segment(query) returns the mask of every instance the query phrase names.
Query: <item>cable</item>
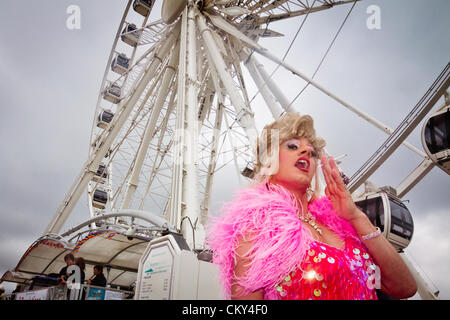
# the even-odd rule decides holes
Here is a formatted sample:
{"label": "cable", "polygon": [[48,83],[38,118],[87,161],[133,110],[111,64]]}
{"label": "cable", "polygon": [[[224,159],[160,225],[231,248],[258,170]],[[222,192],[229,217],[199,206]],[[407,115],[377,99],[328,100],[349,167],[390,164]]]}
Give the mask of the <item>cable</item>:
{"label": "cable", "polygon": [[[346,16],[329,46],[322,58],[320,62],[312,76],[311,79],[315,79],[314,78],[329,52],[334,43],[342,29],[348,18],[353,9],[356,4],[357,1],[354,1],[352,6]],[[298,98],[310,84],[310,82],[308,82],[303,88],[295,97],[288,106],[288,110],[290,107]]]}
{"label": "cable", "polygon": [[181,232],[182,228],[182,225],[185,219],[189,219],[188,220],[190,224],[192,229],[193,245],[193,250],[195,250],[195,235],[196,225],[198,221],[198,217],[196,220],[194,225],[193,225],[191,220],[189,216],[185,216],[181,219],[180,226],[180,233],[183,233]]}
{"label": "cable", "polygon": [[[306,20],[308,17],[310,12],[314,5],[317,0],[314,0],[314,1],[310,7],[305,17],[299,27],[287,50],[283,56],[282,61],[283,63],[293,45]],[[281,65],[281,63],[277,65],[277,66],[270,75],[269,78],[270,80],[274,74],[279,68]],[[260,92],[259,88],[258,90],[250,101],[250,103],[253,101]],[[262,86],[266,85],[266,81],[263,82]],[[268,24],[267,22],[266,29],[267,31],[268,25]]]}

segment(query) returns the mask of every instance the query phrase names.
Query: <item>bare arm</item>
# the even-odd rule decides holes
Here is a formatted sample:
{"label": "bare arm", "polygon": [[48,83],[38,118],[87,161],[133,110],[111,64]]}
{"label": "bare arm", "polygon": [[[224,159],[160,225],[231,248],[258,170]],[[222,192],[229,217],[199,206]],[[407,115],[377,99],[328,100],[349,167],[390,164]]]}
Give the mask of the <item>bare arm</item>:
{"label": "bare arm", "polygon": [[[235,260],[236,262],[233,270],[235,275],[240,277],[245,275],[247,271],[247,267],[250,261],[250,259],[244,255],[250,250],[252,244],[251,241],[244,241],[241,237],[239,240],[239,244],[235,252],[236,258]],[[246,295],[242,295],[244,288],[242,287],[233,279],[231,287],[231,300],[263,300],[263,290],[258,290]]]}
{"label": "bare arm", "polygon": [[[378,236],[368,240],[363,240],[373,258],[380,269],[381,273],[381,289],[388,294],[396,298],[405,298],[413,296],[417,290],[417,285],[413,277],[408,268],[400,256],[386,238],[382,236]],[[376,229],[365,214],[357,208],[352,199],[350,193],[343,182],[338,169],[333,159],[328,159],[323,155],[321,159],[323,172],[327,185],[325,192],[330,199],[334,208],[342,218],[346,219],[355,229],[360,237],[376,231]]]}
{"label": "bare arm", "polygon": [[[417,290],[417,285],[410,271],[400,256],[395,249],[386,238],[381,235],[368,240],[363,240],[370,253],[379,267],[381,272],[381,289],[388,294],[396,298],[407,298],[413,296]],[[359,210],[358,216],[349,221],[355,229],[360,237],[376,231],[376,229],[365,214]]]}

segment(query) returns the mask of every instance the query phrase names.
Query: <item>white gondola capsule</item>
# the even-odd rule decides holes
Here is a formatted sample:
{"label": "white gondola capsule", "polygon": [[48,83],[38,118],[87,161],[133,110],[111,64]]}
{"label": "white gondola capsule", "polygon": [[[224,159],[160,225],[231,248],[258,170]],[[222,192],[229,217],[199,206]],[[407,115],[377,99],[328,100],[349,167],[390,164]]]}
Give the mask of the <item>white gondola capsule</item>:
{"label": "white gondola capsule", "polygon": [[108,200],[108,195],[106,191],[100,188],[96,188],[98,189],[95,189],[92,200],[92,203],[93,207],[100,209],[104,209]]}
{"label": "white gondola capsule", "polygon": [[153,6],[154,2],[154,0],[135,0],[133,4],[133,9],[138,13],[145,17],[149,15]]}
{"label": "white gondola capsule", "polygon": [[387,192],[386,188],[383,192],[382,187],[379,192],[368,193],[355,200],[356,205],[366,214],[373,225],[379,227],[386,239],[398,250],[406,248],[409,244],[413,236],[414,226],[412,217],[406,206],[391,192]]}
{"label": "white gondola capsule", "polygon": [[127,24],[125,28],[123,30],[121,34],[121,37],[122,41],[134,47],[138,44],[139,38],[142,32],[143,31],[137,31],[137,28],[135,24]]}
{"label": "white gondola capsule", "polygon": [[108,87],[107,87],[104,93],[103,98],[106,100],[111,102],[115,104],[119,103],[121,98],[121,87],[115,84],[112,84]]}
{"label": "white gondola capsule", "polygon": [[422,131],[422,144],[425,151],[432,161],[449,175],[450,173],[450,106],[447,107],[434,113],[425,122]]}
{"label": "white gondola capsule", "polygon": [[111,70],[115,72],[122,75],[126,73],[128,71],[129,65],[129,59],[125,54],[121,53],[122,54],[118,54],[113,60],[111,64]]}
{"label": "white gondola capsule", "polygon": [[109,110],[102,110],[99,115],[97,119],[97,127],[99,127],[103,129],[105,129],[112,120],[114,116],[114,113]]}
{"label": "white gondola capsule", "polygon": [[241,172],[242,175],[250,179],[253,179],[254,177],[254,171],[248,164]]}

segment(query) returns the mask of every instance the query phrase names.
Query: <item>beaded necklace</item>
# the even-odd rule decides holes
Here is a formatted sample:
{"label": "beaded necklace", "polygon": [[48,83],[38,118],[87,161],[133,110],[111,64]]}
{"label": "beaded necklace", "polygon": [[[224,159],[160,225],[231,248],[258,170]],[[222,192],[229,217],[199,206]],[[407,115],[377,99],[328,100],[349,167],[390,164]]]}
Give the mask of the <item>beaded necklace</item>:
{"label": "beaded necklace", "polygon": [[312,226],[315,231],[318,232],[319,235],[322,236],[322,231],[318,225],[317,225],[315,221],[315,217],[311,215],[312,214],[308,211],[306,215],[306,217],[302,215],[299,215],[299,219],[306,223],[307,223]]}

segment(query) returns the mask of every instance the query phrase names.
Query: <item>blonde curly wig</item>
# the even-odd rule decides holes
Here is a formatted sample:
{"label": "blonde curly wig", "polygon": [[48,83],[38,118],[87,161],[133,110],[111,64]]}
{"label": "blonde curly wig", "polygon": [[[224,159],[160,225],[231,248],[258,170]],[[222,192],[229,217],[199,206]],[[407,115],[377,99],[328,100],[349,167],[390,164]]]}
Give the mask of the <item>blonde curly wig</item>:
{"label": "blonde curly wig", "polygon": [[[255,180],[262,183],[275,174],[279,167],[272,164],[278,163],[278,151],[281,144],[290,139],[304,137],[310,142],[319,156],[321,155],[326,144],[324,139],[317,137],[314,127],[314,122],[311,116],[307,115],[301,115],[298,113],[285,113],[282,117],[264,127],[257,142],[256,155],[256,162],[253,171]],[[318,192],[318,171],[316,171],[315,180],[315,192]]]}

